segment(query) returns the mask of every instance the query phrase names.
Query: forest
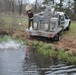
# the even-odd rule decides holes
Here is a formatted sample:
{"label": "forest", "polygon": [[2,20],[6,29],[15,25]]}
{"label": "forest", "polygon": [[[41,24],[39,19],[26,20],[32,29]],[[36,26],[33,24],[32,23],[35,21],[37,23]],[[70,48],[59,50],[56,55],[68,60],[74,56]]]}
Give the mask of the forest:
{"label": "forest", "polygon": [[[76,11],[76,0],[35,0],[35,1],[31,3],[31,1],[29,0],[0,0],[0,15],[18,15],[16,16],[26,15],[26,13],[25,9],[26,5],[30,3],[31,5],[32,3],[33,8],[33,12],[36,13],[41,12],[39,11],[44,11],[42,10],[46,7],[45,6],[50,4],[51,6],[51,4],[55,6],[55,10],[62,11],[63,11],[69,15],[67,16],[70,16],[72,20],[74,20],[75,22],[76,18],[76,13],[75,15]],[[45,7],[42,7],[43,6]]]}

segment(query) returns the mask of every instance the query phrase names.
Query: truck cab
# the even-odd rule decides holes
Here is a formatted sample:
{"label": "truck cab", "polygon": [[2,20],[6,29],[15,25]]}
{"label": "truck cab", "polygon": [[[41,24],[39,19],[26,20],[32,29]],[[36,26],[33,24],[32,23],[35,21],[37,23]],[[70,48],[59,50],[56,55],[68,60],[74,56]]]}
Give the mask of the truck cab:
{"label": "truck cab", "polygon": [[71,19],[70,18],[66,13],[62,12],[56,12],[62,17],[63,15],[64,21],[64,25],[63,26],[64,30],[69,30],[70,29]]}

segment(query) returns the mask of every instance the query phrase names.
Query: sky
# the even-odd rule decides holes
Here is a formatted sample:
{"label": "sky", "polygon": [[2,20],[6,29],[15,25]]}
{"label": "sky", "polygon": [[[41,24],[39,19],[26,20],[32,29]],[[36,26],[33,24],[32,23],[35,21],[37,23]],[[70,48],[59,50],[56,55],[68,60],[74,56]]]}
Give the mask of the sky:
{"label": "sky", "polygon": [[36,1],[34,0],[27,0],[27,3],[34,3]]}
{"label": "sky", "polygon": [[[31,3],[35,2],[35,0],[27,0]],[[58,2],[60,1],[58,0],[54,0]],[[37,0],[40,1],[42,0]]]}
{"label": "sky", "polygon": [[[36,0],[27,0],[28,3],[35,3]],[[61,1],[59,0],[54,0],[59,3]],[[44,0],[39,0],[37,1],[42,2]],[[67,0],[65,0],[65,1],[66,1]],[[74,0],[71,0],[72,1]],[[69,1],[69,0],[68,0],[68,1]]]}
{"label": "sky", "polygon": [[29,0],[30,4],[31,3],[35,2],[35,0]]}
{"label": "sky", "polygon": [[[35,3],[36,0],[27,0],[27,3]],[[37,1],[42,2],[44,0],[39,0]]]}

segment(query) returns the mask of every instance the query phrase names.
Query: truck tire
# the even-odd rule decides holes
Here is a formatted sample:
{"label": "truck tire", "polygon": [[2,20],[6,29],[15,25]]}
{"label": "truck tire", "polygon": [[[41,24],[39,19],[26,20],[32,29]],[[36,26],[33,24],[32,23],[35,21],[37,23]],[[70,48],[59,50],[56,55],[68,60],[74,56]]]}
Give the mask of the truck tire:
{"label": "truck tire", "polygon": [[34,38],[34,36],[30,35],[30,38]]}
{"label": "truck tire", "polygon": [[59,41],[61,38],[59,34],[56,34],[54,38],[54,41]]}
{"label": "truck tire", "polygon": [[67,31],[70,30],[70,26],[69,25],[66,29]]}
{"label": "truck tire", "polygon": [[63,31],[61,31],[55,35],[54,40],[55,41],[60,41],[62,37]]}

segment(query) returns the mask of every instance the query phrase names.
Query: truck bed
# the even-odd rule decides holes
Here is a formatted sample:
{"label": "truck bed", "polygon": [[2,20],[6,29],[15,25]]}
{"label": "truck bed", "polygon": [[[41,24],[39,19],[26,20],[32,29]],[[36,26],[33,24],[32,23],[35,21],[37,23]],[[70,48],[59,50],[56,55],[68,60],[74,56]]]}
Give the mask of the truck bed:
{"label": "truck bed", "polygon": [[45,37],[52,38],[63,29],[61,28],[57,28],[57,30],[55,31],[50,31],[38,30],[33,30],[31,26],[30,29],[27,29],[25,30],[28,35],[35,36],[41,36]]}

